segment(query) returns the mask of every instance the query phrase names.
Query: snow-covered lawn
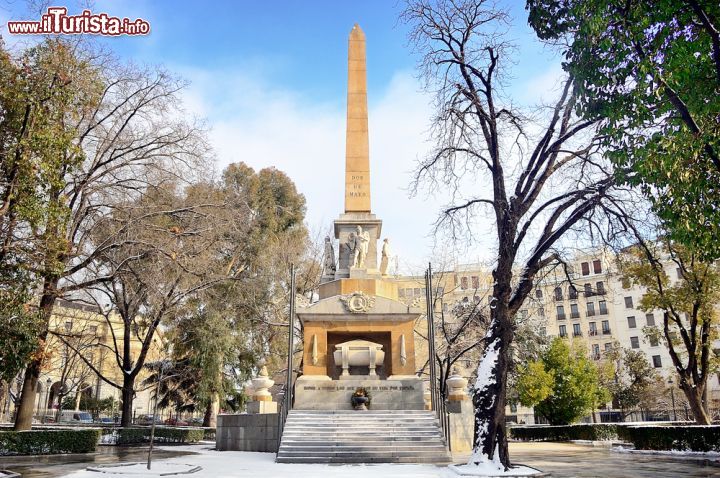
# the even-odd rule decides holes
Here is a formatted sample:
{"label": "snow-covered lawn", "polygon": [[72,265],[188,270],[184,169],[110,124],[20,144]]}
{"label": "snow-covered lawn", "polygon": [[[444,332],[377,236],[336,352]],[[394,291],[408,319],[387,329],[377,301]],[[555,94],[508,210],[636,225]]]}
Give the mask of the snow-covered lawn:
{"label": "snow-covered lawn", "polygon": [[[400,478],[457,478],[458,474],[446,466],[439,466],[427,464],[360,464],[356,465],[290,464],[275,463],[275,453],[259,453],[226,451],[220,452],[213,450],[211,444],[197,446],[173,446],[166,449],[176,451],[187,451],[197,453],[163,460],[154,460],[152,470],[149,474],[141,465],[123,467],[108,465],[102,472],[86,470],[74,472],[65,476],[73,478],[129,478],[156,477],[165,473],[189,469],[178,465],[199,466],[203,469],[191,474],[168,475],[178,478],[237,478],[241,477],[264,478],[383,478],[387,477]],[[125,473],[112,473],[111,471],[124,468]]]}

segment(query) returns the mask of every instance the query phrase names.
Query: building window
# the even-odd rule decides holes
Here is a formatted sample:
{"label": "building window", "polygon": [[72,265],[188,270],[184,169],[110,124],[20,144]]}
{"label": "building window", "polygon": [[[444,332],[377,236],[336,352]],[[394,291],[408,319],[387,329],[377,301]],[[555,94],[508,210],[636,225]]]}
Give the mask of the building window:
{"label": "building window", "polygon": [[514,402],[510,404],[510,412],[513,413],[517,413],[517,408],[518,410],[517,403]]}
{"label": "building window", "polygon": [[637,349],[640,347],[639,343],[639,339],[637,336],[633,336],[631,337],[630,338],[631,348],[636,349]]}
{"label": "building window", "polygon": [[591,336],[595,336],[597,335],[597,331],[596,322],[589,322],[589,335]]}
{"label": "building window", "polygon": [[676,276],[678,280],[683,279],[683,272],[681,268],[676,268]]}
{"label": "building window", "polygon": [[472,276],[471,278],[472,288],[475,289],[479,289],[479,277],[477,276]]}
{"label": "building window", "polygon": [[576,319],[580,317],[578,306],[578,305],[574,303],[570,305],[571,311],[571,318],[572,318]]}
{"label": "building window", "polygon": [[72,327],[72,321],[66,321],[64,325],[65,330],[68,334],[71,331]]}
{"label": "building window", "polygon": [[96,335],[97,333],[97,326],[95,325],[93,325],[89,327],[89,333],[92,335]]}
{"label": "building window", "polygon": [[539,332],[542,337],[546,336],[547,330],[546,332],[546,327],[542,326],[544,327],[540,327]]}
{"label": "building window", "polygon": [[585,284],[584,285],[584,296],[587,297],[592,297],[593,295],[591,284],[587,283]]}
{"label": "building window", "polygon": [[580,324],[576,324],[573,324],[573,336],[577,337],[582,335],[581,328]]}
{"label": "building window", "polygon": [[559,333],[560,337],[567,337],[567,333],[566,326],[564,325],[560,325],[559,328]]}
{"label": "building window", "polygon": [[612,343],[605,343],[604,346],[604,350],[606,353],[611,351],[612,349]]}
{"label": "building window", "polygon": [[599,344],[593,344],[592,347],[592,358],[595,360],[599,360],[600,358],[600,349]]}
{"label": "building window", "polygon": [[554,297],[556,301],[560,301],[564,299],[563,298],[562,290],[560,287],[556,287],[554,290]]}
{"label": "building window", "polygon": [[602,300],[604,301],[599,301],[599,313],[602,315],[607,315],[608,313],[606,301]]}
{"label": "building window", "polygon": [[654,336],[649,337],[649,342],[652,347],[658,346],[659,342],[657,337],[653,335]]}
{"label": "building window", "polygon": [[542,290],[538,288],[535,292],[535,295],[537,299],[541,299],[543,298],[543,294]]}
{"label": "building window", "polygon": [[605,293],[604,282],[600,281],[596,283],[596,293],[599,295],[605,295]]}
{"label": "building window", "polygon": [[632,297],[624,297],[624,301],[626,309],[627,308],[633,308],[633,301]]}
{"label": "building window", "polygon": [[577,290],[574,285],[570,285],[568,290],[569,294],[569,299],[571,300],[575,300],[579,297],[578,296]]}
{"label": "building window", "polygon": [[520,315],[522,319],[527,319],[529,314],[527,309],[523,309],[521,310],[520,311]]}
{"label": "building window", "polygon": [[481,301],[481,297],[477,295],[474,295],[473,297],[474,303],[479,304]]}
{"label": "building window", "polygon": [[653,355],[652,358],[653,362],[653,366],[656,368],[662,368],[662,364],[661,357],[660,355]]}
{"label": "building window", "polygon": [[466,277],[461,277],[461,289],[465,290],[468,289],[468,278]]}
{"label": "building window", "polygon": [[566,318],[564,308],[563,306],[557,306],[557,319],[559,320],[563,320]]}
{"label": "building window", "polygon": [[538,308],[538,313],[539,317],[545,318],[545,311],[543,307],[539,307],[541,308]]}
{"label": "building window", "polygon": [[584,276],[588,276],[590,273],[589,263],[587,262],[583,262],[581,263],[581,267],[582,275]]}
{"label": "building window", "polygon": [[623,277],[621,279],[621,284],[623,289],[630,289],[631,285],[629,278]]}
{"label": "building window", "polygon": [[587,305],[587,316],[590,317],[591,317],[595,315],[595,311],[594,302],[588,302]]}
{"label": "building window", "polygon": [[603,320],[601,323],[602,329],[602,333],[605,335],[607,335],[611,333],[611,332],[608,320]]}
{"label": "building window", "polygon": [[636,328],[636,320],[634,316],[629,316],[628,318],[627,316],[628,326],[630,329]]}
{"label": "building window", "polygon": [[600,260],[594,260],[593,263],[593,269],[595,274],[599,274],[602,273],[602,269],[601,262]]}
{"label": "building window", "polygon": [[650,313],[646,314],[646,322],[647,326],[655,326],[655,320],[654,315],[655,314]]}

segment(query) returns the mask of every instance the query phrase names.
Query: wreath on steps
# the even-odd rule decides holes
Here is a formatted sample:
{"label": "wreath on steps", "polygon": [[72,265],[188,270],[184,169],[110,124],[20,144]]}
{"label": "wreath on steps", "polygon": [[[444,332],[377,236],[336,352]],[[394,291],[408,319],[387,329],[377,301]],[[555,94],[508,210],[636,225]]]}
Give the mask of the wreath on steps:
{"label": "wreath on steps", "polygon": [[[366,388],[362,387],[358,387],[351,396],[351,404],[353,408],[359,408],[364,404],[365,406],[370,407],[371,401],[371,394]],[[367,399],[368,400],[364,400],[363,397]]]}

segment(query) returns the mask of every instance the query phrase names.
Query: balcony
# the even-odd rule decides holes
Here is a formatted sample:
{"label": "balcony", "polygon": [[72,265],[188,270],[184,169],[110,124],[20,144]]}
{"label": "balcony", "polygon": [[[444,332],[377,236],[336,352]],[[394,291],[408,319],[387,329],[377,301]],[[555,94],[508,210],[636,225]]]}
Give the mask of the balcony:
{"label": "balcony", "polygon": [[571,312],[570,318],[571,317],[573,319],[579,319],[580,317],[580,316],[579,312]]}
{"label": "balcony", "polygon": [[601,353],[593,353],[591,356],[593,360],[600,360],[601,355],[599,354]]}
{"label": "balcony", "polygon": [[558,314],[557,316],[557,320],[564,320],[566,319],[566,315],[562,314]]}
{"label": "balcony", "polygon": [[558,335],[563,338],[567,337],[567,333],[566,332],[562,332]]}
{"label": "balcony", "polygon": [[603,329],[602,331],[603,335],[609,335],[611,334],[611,330],[609,328],[607,329]]}
{"label": "balcony", "polygon": [[598,331],[596,330],[590,330],[589,333],[590,336],[596,336],[598,335]]}
{"label": "balcony", "polygon": [[580,337],[582,336],[582,332],[580,331],[574,331],[573,334],[574,337]]}

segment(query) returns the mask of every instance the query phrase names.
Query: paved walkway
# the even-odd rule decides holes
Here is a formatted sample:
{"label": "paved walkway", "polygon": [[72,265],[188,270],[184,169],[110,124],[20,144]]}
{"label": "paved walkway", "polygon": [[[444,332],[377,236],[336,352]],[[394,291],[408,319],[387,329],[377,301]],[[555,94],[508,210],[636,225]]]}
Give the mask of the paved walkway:
{"label": "paved walkway", "polygon": [[583,477],[623,478],[634,477],[668,478],[687,477],[720,477],[720,457],[707,458],[695,456],[689,457],[669,455],[630,453],[613,451],[606,447],[597,447],[564,443],[512,442],[510,446],[511,461],[526,464],[550,473],[556,478]]}
{"label": "paved walkway", "polygon": [[[551,473],[554,478],[587,477],[620,478],[635,477],[643,478],[720,477],[720,457],[705,458],[696,456],[687,457],[668,455],[627,453],[612,451],[608,448],[562,443],[519,443],[510,443],[511,458],[514,462],[529,465]],[[362,476],[386,477],[411,476],[446,476],[442,468],[432,466],[406,465],[363,466],[289,465],[274,464],[273,455],[255,453],[206,451],[212,448],[211,443],[197,446],[169,447],[163,446],[153,455],[156,460],[201,452],[197,459],[205,458],[222,466],[224,473],[210,473],[214,478],[256,476],[271,477],[304,476],[348,476],[354,472],[361,472]],[[146,458],[147,448],[101,447],[99,452],[94,454],[35,457],[0,457],[0,469],[5,468],[22,473],[23,478],[51,478],[60,477],[85,468],[90,464],[140,461]],[[466,461],[468,457],[456,456],[456,462]],[[203,453],[213,456],[204,457]]]}

